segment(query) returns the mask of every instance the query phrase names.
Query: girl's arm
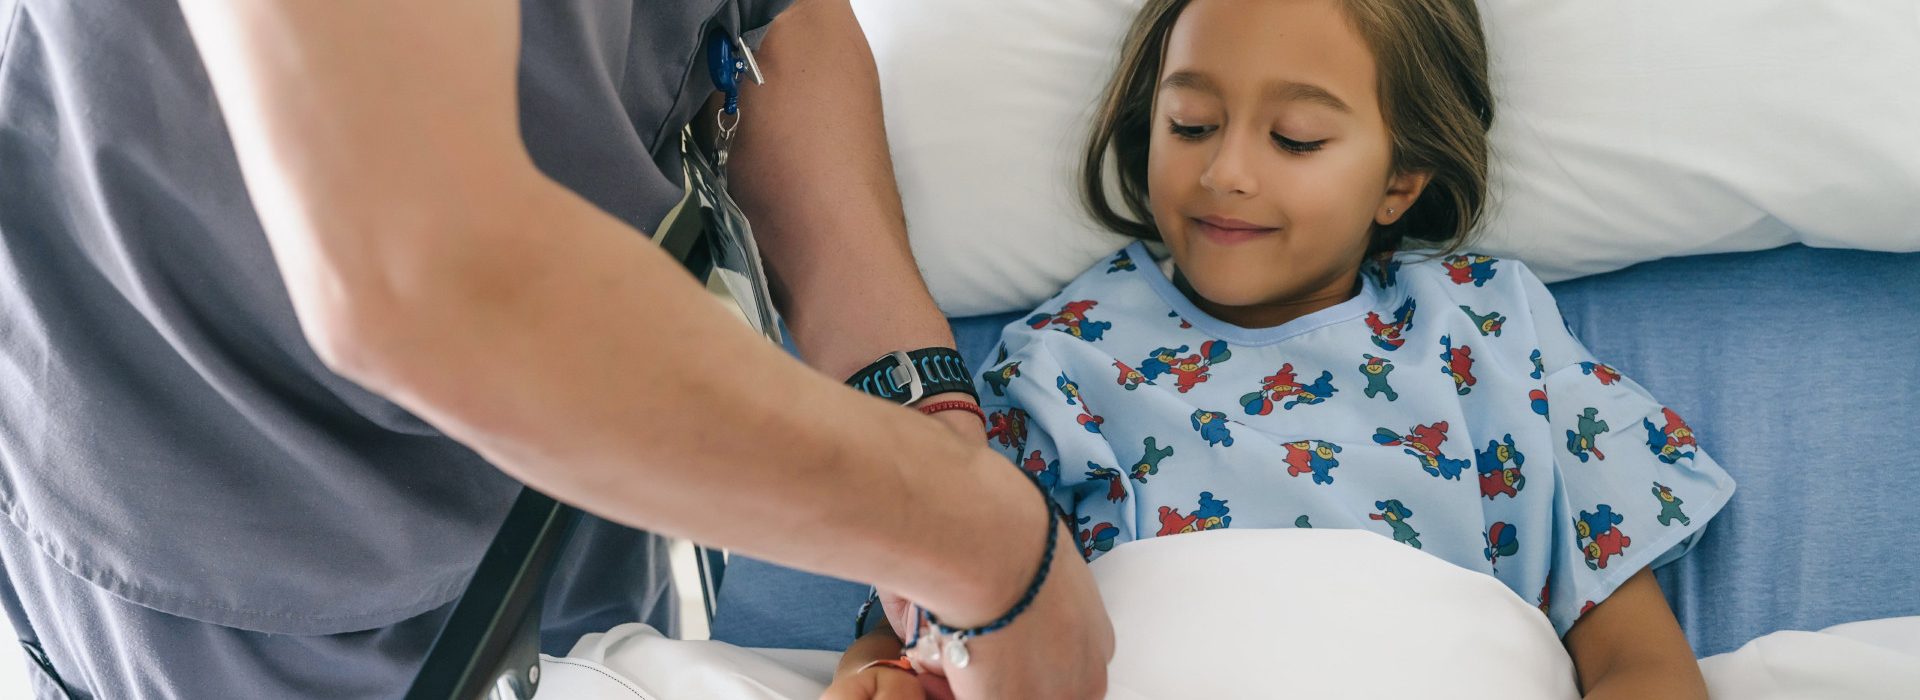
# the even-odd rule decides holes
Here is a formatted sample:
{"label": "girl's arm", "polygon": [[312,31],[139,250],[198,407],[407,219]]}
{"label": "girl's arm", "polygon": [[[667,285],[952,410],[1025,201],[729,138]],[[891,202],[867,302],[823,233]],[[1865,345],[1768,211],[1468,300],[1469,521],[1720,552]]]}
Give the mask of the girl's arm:
{"label": "girl's arm", "polygon": [[1597,700],[1607,698],[1683,698],[1706,700],[1707,690],[1696,659],[1651,570],[1643,569],[1580,619],[1567,633],[1564,641],[1572,657],[1586,698]]}

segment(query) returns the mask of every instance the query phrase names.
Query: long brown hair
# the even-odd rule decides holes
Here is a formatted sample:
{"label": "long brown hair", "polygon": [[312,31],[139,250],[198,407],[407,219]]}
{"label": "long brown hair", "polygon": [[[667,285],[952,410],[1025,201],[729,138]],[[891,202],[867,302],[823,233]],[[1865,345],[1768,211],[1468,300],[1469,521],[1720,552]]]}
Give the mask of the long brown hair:
{"label": "long brown hair", "polygon": [[[1446,253],[1460,249],[1479,219],[1487,198],[1488,133],[1493,117],[1484,37],[1474,0],[1341,0],[1350,22],[1374,52],[1379,75],[1377,89],[1390,138],[1393,172],[1429,172],[1431,178],[1419,198],[1395,224],[1373,227],[1368,257],[1397,250],[1410,238]],[[1125,35],[1119,66],[1107,89],[1086,148],[1081,179],[1083,201],[1098,222],[1117,233],[1148,240],[1159,240],[1148,200],[1148,160],[1153,102],[1167,39],[1176,20],[1192,0],[1147,0]],[[1109,193],[1109,163],[1117,176],[1116,193]]]}

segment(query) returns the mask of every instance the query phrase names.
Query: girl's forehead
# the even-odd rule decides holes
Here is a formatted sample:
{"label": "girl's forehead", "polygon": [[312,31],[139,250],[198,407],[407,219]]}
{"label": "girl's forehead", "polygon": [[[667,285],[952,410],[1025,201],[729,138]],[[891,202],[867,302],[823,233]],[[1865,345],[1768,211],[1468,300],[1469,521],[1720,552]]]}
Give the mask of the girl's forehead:
{"label": "girl's forehead", "polygon": [[1373,109],[1376,99],[1375,58],[1337,0],[1195,0],[1186,7],[1168,34],[1159,83],[1162,91],[1188,91],[1232,101],[1244,99],[1310,103],[1339,112],[1359,114]]}

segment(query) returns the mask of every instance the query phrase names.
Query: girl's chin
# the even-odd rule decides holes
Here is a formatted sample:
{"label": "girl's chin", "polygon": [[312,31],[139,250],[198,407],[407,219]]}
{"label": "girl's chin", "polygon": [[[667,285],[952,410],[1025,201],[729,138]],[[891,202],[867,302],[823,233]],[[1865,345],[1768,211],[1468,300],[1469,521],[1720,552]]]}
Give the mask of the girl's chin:
{"label": "girl's chin", "polygon": [[1189,277],[1188,283],[1192,294],[1199,296],[1207,303],[1223,307],[1247,307],[1267,305],[1278,302],[1285,297],[1284,290],[1276,289],[1269,284],[1222,282],[1218,281],[1218,277],[1214,277],[1215,283],[1208,285],[1195,285]]}

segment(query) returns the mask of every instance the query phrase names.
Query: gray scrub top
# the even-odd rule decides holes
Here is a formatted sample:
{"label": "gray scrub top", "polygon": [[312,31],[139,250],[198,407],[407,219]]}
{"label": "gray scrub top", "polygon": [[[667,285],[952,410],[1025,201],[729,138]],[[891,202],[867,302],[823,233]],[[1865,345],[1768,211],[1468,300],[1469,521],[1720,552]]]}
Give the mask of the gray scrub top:
{"label": "gray scrub top", "polygon": [[[458,596],[518,487],[472,452],[408,413],[327,370],[307,345],[249,199],[203,66],[175,4],[156,0],[0,0],[0,508],[42,553],[88,581],[138,605],[204,622],[269,633],[328,634],[381,627],[443,605]],[[651,229],[681,197],[676,133],[711,91],[700,41],[714,25],[756,37],[789,0],[527,0],[519,102],[524,138],[539,167],[598,206],[641,230]]]}

